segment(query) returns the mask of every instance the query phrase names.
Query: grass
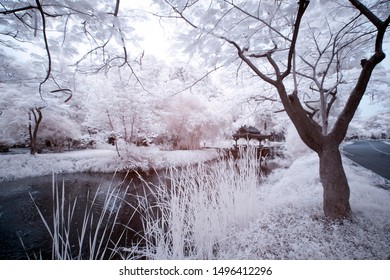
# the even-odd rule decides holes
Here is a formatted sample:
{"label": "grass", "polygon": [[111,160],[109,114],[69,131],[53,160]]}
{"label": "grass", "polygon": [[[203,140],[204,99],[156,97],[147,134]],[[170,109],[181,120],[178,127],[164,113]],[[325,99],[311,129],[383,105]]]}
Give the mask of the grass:
{"label": "grass", "polygon": [[135,247],[129,248],[141,257],[149,259],[213,259],[218,258],[218,253],[221,248],[229,245],[229,238],[234,235],[235,228],[247,225],[256,216],[257,198],[260,177],[259,172],[259,163],[254,150],[241,151],[242,157],[238,160],[230,159],[211,164],[201,164],[190,166],[180,170],[172,168],[167,171],[167,180],[161,180],[158,185],[151,185],[145,182],[146,188],[150,189],[150,198],[145,201],[144,196],[138,196],[143,223],[143,240]]}
{"label": "grass", "polygon": [[[44,222],[53,239],[53,258],[62,259],[79,259],[83,258],[98,259],[120,258],[125,259],[323,259],[331,260],[344,259],[389,259],[390,226],[389,217],[390,211],[388,190],[374,187],[381,181],[379,177],[360,167],[355,166],[346,159],[345,166],[351,189],[351,204],[353,211],[353,220],[342,223],[331,223],[323,219],[322,200],[322,187],[318,174],[318,157],[314,154],[308,154],[297,159],[286,169],[280,168],[276,170],[264,180],[259,172],[259,163],[252,151],[246,151],[240,160],[229,159],[209,164],[201,164],[180,168],[171,168],[161,174],[157,183],[143,181],[138,193],[126,194],[127,190],[118,191],[114,186],[106,194],[105,205],[100,212],[92,211],[94,200],[85,209],[83,230],[77,231],[70,222],[76,210],[74,202],[66,204],[63,185],[61,192],[53,190],[54,220],[50,223]],[[128,208],[126,220],[139,220],[139,227],[134,227],[119,217],[118,211]],[[137,237],[124,246],[117,237],[126,236],[130,232]],[[75,233],[79,235],[77,244],[71,244]]]}
{"label": "grass", "polygon": [[[52,240],[52,259],[110,259],[114,258],[171,259],[216,259],[221,246],[229,246],[229,239],[234,233],[234,228],[248,224],[256,214],[257,195],[260,177],[259,172],[259,163],[254,150],[241,151],[241,158],[237,160],[232,159],[206,164],[202,163],[181,168],[169,168],[159,179],[158,183],[154,184],[142,180],[143,187],[140,193],[131,195],[133,202],[129,201],[129,184],[123,191],[123,186],[111,186],[106,192],[103,205],[99,212],[94,211],[94,205],[100,192],[99,188],[84,209],[82,225],[77,227],[73,222],[77,201],[67,202],[64,184],[59,187],[53,174],[53,196],[52,221],[48,221],[37,205],[37,210]],[[128,223],[119,222],[118,216],[122,207],[130,208],[128,220],[139,219],[142,225],[141,231],[131,228]],[[142,236],[126,246],[121,245],[121,240],[131,231],[133,236],[137,235]],[[77,235],[77,243],[72,242]]]}
{"label": "grass", "polygon": [[[127,192],[127,187],[124,191],[121,184],[110,184],[104,195],[102,206],[97,212],[95,206],[99,195],[102,191],[102,185],[99,185],[94,195],[92,195],[88,192],[88,201],[85,206],[81,225],[77,225],[74,220],[77,198],[72,202],[66,203],[68,200],[65,195],[65,185],[59,186],[53,173],[52,186],[52,221],[48,220],[35,202],[31,194],[30,195],[40,216],[42,221],[52,240],[51,259],[56,260],[70,260],[87,259],[94,260],[114,258],[117,253],[118,244],[127,231],[122,228],[118,234],[118,226],[117,222],[120,211],[117,211],[123,206],[123,194]],[[42,259],[42,253],[38,256]],[[37,259],[37,254],[33,256]]]}

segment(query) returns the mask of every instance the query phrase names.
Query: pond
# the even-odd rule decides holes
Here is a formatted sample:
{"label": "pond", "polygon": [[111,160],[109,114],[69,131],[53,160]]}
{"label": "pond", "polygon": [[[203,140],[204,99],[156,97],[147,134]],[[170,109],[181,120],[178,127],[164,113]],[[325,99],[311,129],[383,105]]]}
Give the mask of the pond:
{"label": "pond", "polygon": [[[28,178],[7,182],[0,182],[0,259],[52,259],[52,239],[39,213],[38,208],[53,232],[53,175],[38,177]],[[113,213],[118,215],[115,221],[118,225],[122,226],[122,230],[117,230],[111,238],[120,240],[119,246],[125,246],[131,244],[136,237],[136,233],[142,230],[141,223],[134,210],[137,200],[134,195],[143,190],[142,183],[137,174],[116,174],[90,173],[78,173],[57,175],[55,179],[60,199],[62,194],[62,188],[64,188],[64,214],[70,212],[68,208],[73,209],[73,202],[77,199],[74,209],[74,214],[71,220],[72,233],[69,238],[76,252],[78,248],[78,241],[87,209],[91,207],[91,227],[96,227],[100,214],[107,203],[107,193],[114,190],[116,195],[128,201],[119,207],[120,199],[109,202],[110,206],[116,208]],[[159,176],[155,175],[143,176],[143,180],[155,182]],[[113,219],[106,214],[104,223],[111,223]],[[123,234],[123,227],[132,229]],[[82,254],[88,254],[84,249]]]}
{"label": "pond", "polygon": [[[252,153],[248,153],[249,158],[227,159],[194,166],[139,175],[136,171],[128,174],[81,173],[57,175],[54,179],[50,176],[35,177],[0,183],[0,259],[96,259],[149,258],[156,250],[156,243],[165,242],[167,254],[171,253],[171,240],[180,235],[187,241],[176,245],[185,247],[175,249],[174,252],[192,253],[204,251],[211,252],[209,248],[191,248],[205,234],[192,225],[200,225],[211,228],[220,222],[222,216],[226,227],[249,220],[255,212],[255,201],[263,176],[269,172],[271,165],[261,166],[258,158]],[[212,234],[207,235],[214,239],[222,231],[217,227]],[[108,242],[110,247],[107,251],[95,250],[102,244],[103,249]],[[186,218],[177,220],[171,213],[175,213]],[[65,252],[69,255],[60,254],[53,256],[53,252]],[[140,249],[132,252],[123,249]],[[213,244],[212,240],[203,244]]]}

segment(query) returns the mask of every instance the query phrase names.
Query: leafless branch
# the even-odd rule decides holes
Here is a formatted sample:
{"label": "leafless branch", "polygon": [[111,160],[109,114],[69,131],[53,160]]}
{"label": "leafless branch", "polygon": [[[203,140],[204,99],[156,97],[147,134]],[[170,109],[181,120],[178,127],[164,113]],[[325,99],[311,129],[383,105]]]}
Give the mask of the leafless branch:
{"label": "leafless branch", "polygon": [[48,68],[46,71],[46,75],[43,81],[40,82],[39,87],[39,92],[42,99],[42,87],[44,83],[48,80],[51,74],[52,66],[52,61],[50,49],[48,42],[46,30],[46,17],[40,2],[39,0],[36,0],[37,7],[41,15],[42,23],[42,30],[45,47],[46,52],[48,60]]}
{"label": "leafless branch", "polygon": [[119,10],[120,0],[116,0],[116,4],[114,14],[115,18],[116,17],[118,16]]}
{"label": "leafless branch", "polygon": [[350,0],[351,4],[357,8],[360,12],[368,18],[377,29],[377,33],[375,43],[375,51],[362,67],[358,80],[348,99],[344,108],[340,114],[330,134],[338,141],[341,141],[346,133],[348,126],[354,115],[365,92],[373,70],[386,56],[383,50],[383,40],[387,29],[390,23],[390,14],[385,21],[381,20],[359,1],[355,0]]}
{"label": "leafless branch", "polygon": [[265,53],[255,54],[249,54],[248,57],[255,58],[265,58],[272,55],[278,48],[276,44],[274,44],[274,48],[270,50],[263,52]]}
{"label": "leafless branch", "polygon": [[304,101],[305,106],[311,110],[312,111],[305,110],[307,115],[308,115],[310,119],[314,119],[312,118],[317,114],[315,113],[319,112],[319,109],[311,105],[311,103],[317,103],[321,100],[310,100],[308,101]]}
{"label": "leafless branch", "polygon": [[23,11],[25,11],[33,9],[37,9],[39,7],[30,5],[23,7],[11,9],[7,9],[4,5],[5,4],[0,3],[4,10],[0,11],[0,14],[6,15],[11,14],[17,13]]}
{"label": "leafless branch", "polygon": [[337,98],[336,96],[336,92],[335,94],[331,94],[331,96],[332,96],[330,101],[328,102],[326,110],[326,116],[328,119],[330,112],[330,111],[333,105]]}
{"label": "leafless branch", "polygon": [[182,19],[188,24],[192,27],[196,29],[199,28],[185,16],[184,17],[184,13],[185,9],[190,7],[194,4],[196,3],[196,2],[191,5],[186,5],[181,12],[176,6],[175,6],[167,0],[164,0],[164,2],[168,4],[172,9],[175,13],[179,15],[181,19]]}
{"label": "leafless branch", "polygon": [[234,41],[222,36],[223,37],[219,37],[235,47],[237,51],[238,55],[254,72],[262,79],[270,84],[275,85],[276,85],[276,81],[273,80],[260,71],[252,62],[249,58],[245,56],[244,52],[238,44]]}
{"label": "leafless branch", "polygon": [[280,102],[280,100],[276,98],[266,96],[262,95],[258,96],[255,96],[248,98],[248,101],[252,101],[252,100],[256,102],[262,102],[266,101],[275,102]]}
{"label": "leafless branch", "polygon": [[260,17],[252,14],[235,4],[233,0],[225,0],[226,4],[227,3],[242,13],[258,21],[259,21],[282,38],[286,40],[291,42],[291,39],[290,39],[284,35],[270,24]]}
{"label": "leafless branch", "polygon": [[294,25],[294,29],[290,47],[288,55],[287,64],[287,68],[283,74],[282,73],[281,78],[282,80],[290,74],[292,66],[292,62],[293,56],[295,52],[295,49],[298,37],[300,26],[301,21],[304,14],[308,6],[310,1],[304,0],[300,0],[298,3],[299,6],[297,14]]}
{"label": "leafless branch", "polygon": [[383,24],[383,22],[369,9],[359,1],[357,0],[349,0],[350,3],[358,10],[364,15],[365,15],[367,19],[371,21],[371,23],[378,28],[380,28]]}
{"label": "leafless branch", "polygon": [[172,97],[188,90],[190,90],[197,84],[203,80],[207,77],[212,73],[225,66],[223,65],[216,67],[213,69],[209,71],[205,74],[199,78],[189,86],[182,89],[176,92],[169,96],[170,97]]}

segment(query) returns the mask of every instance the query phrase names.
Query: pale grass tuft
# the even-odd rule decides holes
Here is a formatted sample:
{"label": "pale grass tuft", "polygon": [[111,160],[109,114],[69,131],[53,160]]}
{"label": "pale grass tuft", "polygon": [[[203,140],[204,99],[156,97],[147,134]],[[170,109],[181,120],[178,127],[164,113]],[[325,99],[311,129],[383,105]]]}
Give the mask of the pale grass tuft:
{"label": "pale grass tuft", "polygon": [[171,168],[167,172],[168,180],[161,180],[157,187],[145,182],[146,187],[151,189],[152,197],[145,201],[144,196],[139,196],[140,212],[143,218],[144,233],[143,242],[136,248],[130,248],[144,258],[153,259],[214,259],[218,257],[218,251],[229,245],[229,238],[234,235],[235,228],[247,226],[256,215],[258,187],[261,177],[259,173],[259,161],[255,154],[255,150],[241,151],[241,158],[237,160],[231,158],[225,161],[221,161],[211,164],[200,164],[180,169]]}
{"label": "pale grass tuft", "polygon": [[[113,258],[134,259],[144,258],[149,259],[216,259],[220,250],[230,246],[230,239],[239,228],[247,226],[257,214],[258,200],[258,190],[261,178],[259,160],[254,149],[240,151],[240,158],[236,160],[232,158],[211,163],[201,163],[181,168],[172,167],[160,173],[158,183],[154,184],[147,182],[139,175],[143,187],[141,193],[135,194],[136,203],[125,200],[129,195],[130,184],[125,190],[118,185],[111,185],[105,194],[103,206],[97,213],[93,209],[100,191],[100,186],[85,208],[81,229],[74,228],[73,222],[77,200],[66,204],[65,186],[59,187],[53,174],[53,219],[51,224],[34,202],[40,216],[52,240],[52,259],[109,259]],[[120,233],[116,232],[117,228],[119,211],[123,206],[130,207],[132,213],[128,220],[140,215],[143,231],[138,233],[127,225],[121,224]],[[127,232],[132,232],[142,237],[134,240],[133,244],[125,248],[121,247],[120,240]],[[77,244],[72,244],[71,240],[77,234]]]}
{"label": "pale grass tuft", "polygon": [[[52,254],[51,258],[54,260],[67,260],[88,259],[93,260],[113,258],[117,253],[118,244],[125,233],[124,228],[120,233],[116,233],[116,240],[111,239],[115,231],[119,213],[119,209],[123,203],[123,194],[127,192],[128,186],[125,191],[121,190],[121,184],[113,184],[111,183],[105,194],[102,206],[98,213],[94,213],[94,206],[102,187],[100,184],[92,197],[88,192],[88,197],[91,201],[86,203],[81,228],[75,226],[73,223],[77,201],[77,198],[66,206],[65,187],[63,182],[60,188],[53,173],[52,186],[52,194],[53,202],[52,211],[53,217],[51,223],[46,218],[35,202],[31,194],[29,194],[52,240]],[[77,236],[77,245],[71,242],[73,236]]]}

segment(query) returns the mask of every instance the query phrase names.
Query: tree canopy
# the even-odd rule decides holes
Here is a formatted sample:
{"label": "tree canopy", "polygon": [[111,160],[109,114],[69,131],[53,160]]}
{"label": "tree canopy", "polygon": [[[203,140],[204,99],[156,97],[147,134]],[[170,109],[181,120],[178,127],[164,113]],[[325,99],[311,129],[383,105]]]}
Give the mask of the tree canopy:
{"label": "tree canopy", "polygon": [[[30,139],[38,134],[40,125],[45,128],[47,137],[55,130],[51,122],[80,126],[90,134],[103,131],[105,136],[112,135],[130,144],[152,138],[163,142],[168,139],[176,147],[196,148],[203,137],[214,137],[225,130],[219,126],[229,127],[227,118],[238,127],[240,118],[257,122],[264,126],[276,112],[285,112],[294,125],[305,144],[319,155],[320,163],[320,175],[324,188],[324,211],[328,218],[350,217],[349,188],[338,149],[366,91],[388,100],[385,94],[389,87],[387,76],[379,65],[385,57],[383,45],[388,38],[387,29],[390,21],[388,1],[331,0],[294,1],[172,0],[153,0],[155,6],[148,11],[133,9],[131,4],[118,0],[79,1],[71,0],[61,1],[25,0],[0,2],[0,86],[3,93],[0,102],[0,125],[7,126],[14,115],[22,125],[9,128],[1,141],[26,137],[19,129],[29,127]],[[141,39],[135,23],[150,16],[159,18],[161,25],[176,32],[170,51],[163,55],[178,58],[184,57],[194,62],[201,60],[201,64],[172,63],[145,53],[139,45]],[[211,74],[218,74],[218,80]]]}
{"label": "tree canopy", "polygon": [[[324,212],[326,217],[333,219],[351,217],[351,209],[349,203],[349,185],[343,169],[340,153],[338,147],[346,135],[349,125],[366,91],[374,69],[385,57],[383,45],[390,20],[388,2],[380,1],[302,1],[234,1],[230,0],[210,1],[173,1],[165,0],[158,3],[166,9],[160,17],[180,19],[188,27],[183,34],[183,40],[191,43],[187,51],[191,50],[204,57],[207,64],[215,65],[236,62],[238,71],[244,65],[250,69],[254,75],[267,84],[277,92],[284,109],[296,128],[300,137],[307,146],[318,154],[320,162],[320,176],[324,189]],[[333,120],[329,117],[340,94],[346,96]]]}
{"label": "tree canopy", "polygon": [[[70,95],[73,89],[71,79],[74,71],[91,72],[105,71],[114,67],[127,67],[132,69],[131,63],[139,54],[131,47],[138,40],[129,20],[139,20],[141,16],[121,5],[119,0],[115,1],[101,0],[92,2],[84,0],[80,1],[67,0],[63,1],[48,1],[36,0],[34,1],[7,1],[0,4],[0,44],[2,48],[0,55],[0,59],[4,61],[1,80],[7,79],[7,83],[11,82],[20,83],[37,83],[37,88],[41,95],[48,92],[60,91]],[[118,16],[121,11],[126,16]]]}

